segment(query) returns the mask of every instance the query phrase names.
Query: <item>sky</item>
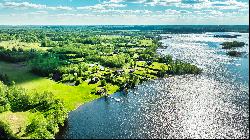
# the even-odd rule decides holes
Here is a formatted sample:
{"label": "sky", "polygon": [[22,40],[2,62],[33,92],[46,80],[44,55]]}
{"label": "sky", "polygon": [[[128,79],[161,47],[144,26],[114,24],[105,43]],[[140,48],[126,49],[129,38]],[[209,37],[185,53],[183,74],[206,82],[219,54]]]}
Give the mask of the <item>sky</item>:
{"label": "sky", "polygon": [[249,25],[249,0],[0,0],[0,25]]}

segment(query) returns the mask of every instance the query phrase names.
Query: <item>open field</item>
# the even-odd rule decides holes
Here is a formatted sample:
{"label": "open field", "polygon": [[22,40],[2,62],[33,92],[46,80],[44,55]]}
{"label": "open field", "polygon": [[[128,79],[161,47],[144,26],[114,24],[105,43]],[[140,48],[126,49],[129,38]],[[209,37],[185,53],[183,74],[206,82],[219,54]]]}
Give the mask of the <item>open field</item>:
{"label": "open field", "polygon": [[98,86],[98,84],[92,84],[88,85],[87,83],[82,83],[81,85],[77,86],[71,86],[64,84],[55,82],[49,79],[42,77],[37,76],[29,72],[28,68],[20,64],[15,64],[3,62],[0,62],[0,72],[5,73],[8,75],[11,80],[15,81],[16,85],[24,88],[28,90],[31,94],[35,92],[39,92],[48,91],[52,92],[56,97],[63,100],[65,104],[65,106],[68,110],[72,110],[79,106],[80,105],[86,102],[88,102],[99,97],[99,96],[90,93],[92,89]]}
{"label": "open field", "polygon": [[15,49],[21,48],[25,50],[35,49],[42,50],[46,50],[49,48],[45,47],[40,47],[40,43],[33,43],[21,42],[17,40],[12,40],[10,41],[0,41],[0,47],[2,47],[8,49],[17,48]]}

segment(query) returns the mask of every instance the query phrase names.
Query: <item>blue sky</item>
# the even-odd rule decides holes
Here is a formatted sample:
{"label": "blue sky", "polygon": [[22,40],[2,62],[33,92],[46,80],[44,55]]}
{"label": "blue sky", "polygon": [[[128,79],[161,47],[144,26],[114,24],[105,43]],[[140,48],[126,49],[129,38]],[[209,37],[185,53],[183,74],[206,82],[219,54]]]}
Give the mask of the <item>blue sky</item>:
{"label": "blue sky", "polygon": [[249,24],[249,0],[0,0],[0,24],[21,25],[107,25],[137,25],[135,24],[144,25],[155,25],[159,24],[164,25],[178,25],[189,24],[187,25],[200,24],[214,25],[223,24],[238,24],[242,25]]}

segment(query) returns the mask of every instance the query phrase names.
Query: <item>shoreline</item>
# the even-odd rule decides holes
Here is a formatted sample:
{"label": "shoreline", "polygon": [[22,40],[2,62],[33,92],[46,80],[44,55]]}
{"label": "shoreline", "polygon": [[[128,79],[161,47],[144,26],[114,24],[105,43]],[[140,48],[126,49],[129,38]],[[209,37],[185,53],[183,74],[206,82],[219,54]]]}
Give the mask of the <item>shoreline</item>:
{"label": "shoreline", "polygon": [[[61,126],[59,126],[59,130],[55,135],[55,139],[65,139],[62,134],[64,134],[65,130],[66,132],[65,128],[67,128],[68,122],[69,113],[75,111],[81,107],[81,106],[85,106],[84,105],[89,103],[93,101],[101,98],[105,98],[105,96],[101,96],[101,97],[94,99],[90,101],[84,103],[80,105],[74,109],[69,111],[67,114],[67,118],[65,119],[64,126],[59,125]],[[175,76],[177,75],[170,75],[166,76],[162,78],[157,77],[156,79],[151,79],[147,81],[143,81],[143,83],[141,83],[135,86],[135,87],[140,85],[144,83],[144,82],[148,82],[152,81],[157,80],[168,78],[170,78]],[[123,92],[121,91],[117,91],[111,94],[109,94],[109,95],[108,98],[110,96],[119,92]],[[128,90],[135,89],[133,88],[129,88]],[[190,75],[196,75],[194,74],[187,74]],[[130,93],[125,93],[128,94]]]}
{"label": "shoreline", "polygon": [[[98,92],[103,88],[105,93],[112,94],[121,91],[123,88],[130,89],[139,84],[148,81],[167,76],[168,78],[170,74],[178,75],[187,74],[199,74],[202,70],[194,65],[181,61],[173,60],[171,56],[159,56],[156,51],[160,46],[160,43],[158,39],[150,37],[146,38],[141,35],[136,34],[133,36],[119,36],[115,38],[111,36],[105,36],[98,38],[100,42],[104,42],[111,41],[111,44],[98,45],[98,41],[94,36],[88,38],[95,40],[94,45],[76,42],[73,42],[71,47],[65,46],[54,47],[49,51],[37,51],[25,50],[21,48],[16,48],[15,45],[19,46],[21,42],[16,42],[11,50],[4,47],[9,47],[8,43],[5,44],[6,46],[1,47],[1,59],[11,62],[0,62],[1,71],[8,76],[11,81],[15,81],[17,86],[27,90],[28,96],[34,96],[35,91],[42,94],[46,91],[51,92],[56,99],[59,99],[64,102],[63,108],[65,108],[67,115],[64,121],[68,118],[69,113],[76,110],[81,106],[92,101],[103,97],[103,94]],[[86,64],[91,64],[96,63],[105,67],[103,71],[100,67],[90,67]],[[49,79],[56,73],[61,76],[58,81]],[[71,86],[63,83],[69,81],[79,82],[77,85]],[[47,129],[43,131],[53,134],[58,130],[55,129]],[[71,62],[74,57],[87,59],[82,63],[80,59],[76,59],[76,63]],[[99,57],[103,53],[102,49],[107,47],[108,45],[110,49],[106,51],[103,57]],[[85,49],[75,50],[74,46],[80,45],[80,47]],[[85,56],[85,52],[92,52],[91,56]],[[45,121],[53,121],[53,118],[46,118]],[[24,63],[27,65],[17,65],[17,63]],[[19,58],[23,58],[24,61],[19,62]],[[28,60],[31,59],[29,63],[34,65],[28,65]],[[62,65],[65,61],[70,63]],[[59,121],[55,124],[58,128]],[[25,125],[20,127],[26,129]],[[80,40],[85,42],[90,40]],[[121,45],[115,49],[114,48],[119,45]],[[28,29],[26,33],[30,32]],[[96,50],[92,51],[94,47]],[[14,131],[13,133],[17,135]]]}

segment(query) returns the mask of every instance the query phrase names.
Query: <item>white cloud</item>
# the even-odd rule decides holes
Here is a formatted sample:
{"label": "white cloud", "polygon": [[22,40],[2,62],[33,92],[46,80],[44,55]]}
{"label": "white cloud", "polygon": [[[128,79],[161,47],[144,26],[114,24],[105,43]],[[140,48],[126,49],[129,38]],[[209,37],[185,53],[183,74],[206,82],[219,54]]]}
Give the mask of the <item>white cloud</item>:
{"label": "white cloud", "polygon": [[[239,16],[244,18],[238,21],[231,20],[232,23],[234,23],[242,21],[246,21],[245,17],[249,17],[248,10],[248,2],[244,2],[236,0],[226,0],[222,1],[216,0],[154,0],[104,0],[98,4],[90,6],[83,5],[82,7],[53,6],[39,4],[27,2],[13,1],[4,2],[0,0],[0,8],[25,9],[31,9],[36,12],[23,13],[23,15],[26,15],[27,19],[37,22],[39,22],[34,19],[38,20],[43,17],[48,17],[53,20],[53,16],[56,19],[71,22],[71,18],[76,24],[78,20],[82,20],[81,24],[92,20],[92,17],[96,17],[97,20],[108,19],[107,22],[115,19],[119,19],[119,24],[120,21],[130,17],[138,20],[138,22],[143,23],[141,20],[147,19],[150,20],[154,20],[155,23],[162,21],[167,22],[170,20],[181,22],[188,22],[192,23],[194,21],[187,21],[190,20],[205,20],[201,23],[212,22],[218,22],[214,19],[220,18],[222,19],[224,18],[230,20],[230,19]],[[133,3],[149,6],[147,7],[143,7],[143,9],[130,9],[129,10],[130,6],[125,5],[129,3]],[[50,12],[50,10],[67,10],[67,12]],[[24,17],[19,15],[8,13],[7,15],[11,15],[17,17]],[[152,6],[160,6],[165,6],[158,9],[158,7],[149,7]],[[0,19],[1,22],[6,22],[3,20]]]}
{"label": "white cloud", "polygon": [[107,1],[104,1],[104,3],[120,3],[125,1],[123,0],[111,0]]}
{"label": "white cloud", "polygon": [[134,3],[141,3],[150,2],[153,0],[107,0],[109,1],[104,1],[104,3],[119,3],[123,2]]}
{"label": "white cloud", "polygon": [[99,13],[103,15],[105,14],[108,15],[113,14],[120,15],[124,15],[122,14],[127,15],[146,15],[151,14],[154,12],[147,10],[121,10],[115,9],[117,10],[113,9],[106,9],[104,10],[99,10],[95,11],[95,13]]}
{"label": "white cloud", "polygon": [[62,13],[64,14],[60,14],[48,15],[51,17],[58,17],[62,18],[69,17],[92,17],[96,15],[86,14],[74,14],[66,13]]}
{"label": "white cloud", "polygon": [[181,8],[185,8],[200,9],[206,9],[210,8],[215,9],[235,9],[248,8],[248,3],[235,0],[228,0],[222,1],[218,0],[214,1],[210,0],[110,0],[105,2],[110,3],[118,3],[125,2],[138,3],[142,3],[147,6],[173,6]]}
{"label": "white cloud", "polygon": [[[107,0],[102,3],[91,6],[89,6],[77,7],[76,9],[80,10],[101,10],[119,8],[125,7],[128,5],[124,4],[121,4],[122,2],[139,3],[143,4],[147,6],[158,6],[156,5],[165,6],[173,6],[179,8],[203,9],[218,9],[227,10],[231,9],[233,10],[248,9],[249,7],[247,2],[243,2],[235,0],[227,0],[223,1],[215,0],[217,1],[207,0]],[[73,7],[61,6],[49,6],[40,4],[36,4],[27,2],[13,2],[8,2],[0,3],[0,7],[8,8],[21,9],[26,9],[30,8],[37,9],[60,10],[72,10],[76,8]]]}
{"label": "white cloud", "polygon": [[210,13],[211,14],[215,16],[223,16],[224,15],[223,12],[216,10],[211,10]]}
{"label": "white cloud", "polygon": [[46,8],[46,5],[34,4],[27,2],[18,3],[14,2],[6,2],[2,4],[3,7],[10,8],[19,8],[24,9],[29,8],[42,9]]}
{"label": "white cloud", "polygon": [[128,5],[122,4],[117,4],[113,3],[107,4],[109,3],[106,3],[102,4],[97,4],[93,6],[89,6],[77,7],[78,10],[102,10],[109,9],[118,8],[125,7]]}
{"label": "white cloud", "polygon": [[193,13],[187,10],[181,10],[179,11],[183,14],[188,14]]}
{"label": "white cloud", "polygon": [[[187,0],[184,2],[183,0],[181,3],[177,3],[175,6],[180,8],[184,8],[201,9],[225,9],[223,10],[230,9],[237,9],[248,8],[248,3],[244,2],[240,2],[236,0],[217,1],[205,0],[201,0],[194,2],[187,2]],[[193,1],[195,0],[191,0]]]}
{"label": "white cloud", "polygon": [[164,13],[169,14],[180,14],[182,12],[175,10],[169,9],[164,11],[166,12]]}
{"label": "white cloud", "polygon": [[235,9],[248,8],[248,3],[240,2],[239,2],[235,0],[228,0],[226,1],[220,1],[210,2],[211,6],[211,7],[215,7],[219,9]]}
{"label": "white cloud", "polygon": [[168,6],[174,4],[179,3],[182,1],[180,0],[148,0],[144,3],[147,5],[154,6],[159,5],[164,6]]}
{"label": "white cloud", "polygon": [[48,11],[35,11],[37,12],[33,12],[30,14],[48,14]]}
{"label": "white cloud", "polygon": [[28,8],[35,9],[42,9],[57,10],[73,10],[73,8],[65,6],[54,6],[56,7],[44,5],[39,4],[35,4],[27,2],[19,2],[21,3],[15,2],[6,2],[4,3],[0,3],[1,7],[7,8],[20,9],[30,9]]}
{"label": "white cloud", "polygon": [[73,8],[65,6],[58,6],[56,7],[47,7],[47,9],[56,10],[73,10]]}

